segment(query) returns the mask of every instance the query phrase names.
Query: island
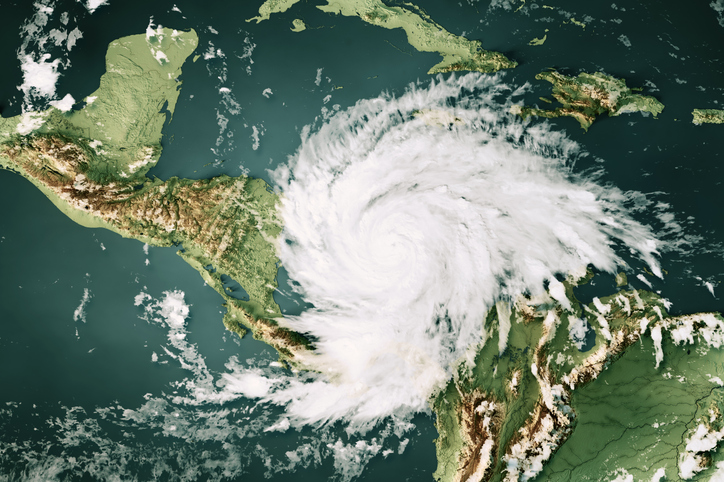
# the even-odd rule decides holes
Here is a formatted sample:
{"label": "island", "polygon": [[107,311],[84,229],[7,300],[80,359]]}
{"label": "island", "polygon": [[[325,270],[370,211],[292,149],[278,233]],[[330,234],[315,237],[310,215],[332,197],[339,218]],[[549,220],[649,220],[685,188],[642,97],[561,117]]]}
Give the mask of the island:
{"label": "island", "polygon": [[[420,52],[436,52],[444,59],[429,70],[427,74],[432,74],[459,71],[474,71],[489,73],[516,67],[518,62],[510,60],[501,53],[482,49],[480,41],[474,41],[452,34],[439,25],[417,6],[406,2],[406,7],[388,6],[380,0],[327,0],[327,4],[316,7],[324,12],[359,18],[370,24],[387,29],[403,29],[407,36],[408,43]],[[248,19],[257,23],[269,19],[271,14],[285,12],[300,0],[267,0],[259,7],[259,16]]]}
{"label": "island", "polygon": [[[181,66],[197,47],[198,39],[195,31],[183,32],[158,27],[144,34],[125,37],[110,43],[106,57],[106,73],[100,78],[100,87],[74,109],[72,100],[62,109],[54,106],[43,112],[28,112],[12,118],[0,118],[0,166],[23,176],[37,187],[67,216],[85,227],[101,227],[154,246],[180,246],[179,255],[199,272],[205,281],[224,298],[227,310],[223,319],[226,328],[243,336],[247,329],[278,350],[283,361],[295,364],[301,363],[312,344],[303,336],[278,325],[281,310],[273,298],[279,261],[276,244],[282,225],[277,207],[278,195],[261,179],[222,176],[200,180],[172,178],[164,181],[147,177],[147,172],[158,162],[161,152],[162,129],[167,117],[172,115],[179,95]],[[248,298],[236,296],[224,284],[226,276],[243,286]]]}
{"label": "island", "polygon": [[599,115],[606,113],[610,116],[617,116],[624,113],[639,112],[653,114],[654,118],[663,111],[664,105],[653,97],[634,93],[642,89],[627,88],[626,81],[600,72],[590,74],[584,72],[575,77],[563,75],[554,70],[540,73],[534,77],[538,80],[544,80],[552,84],[552,96],[562,105],[552,110],[515,105],[511,108],[511,112],[519,115],[525,119],[530,116],[537,116],[549,118],[568,116],[577,120],[586,132]]}
{"label": "island", "polygon": [[693,119],[692,122],[697,125],[700,125],[705,123],[716,124],[724,124],[724,110],[712,109],[694,109],[692,112]]}
{"label": "island", "polygon": [[291,29],[294,32],[300,32],[306,30],[306,25],[303,20],[299,19],[294,19],[292,23],[293,25]]}

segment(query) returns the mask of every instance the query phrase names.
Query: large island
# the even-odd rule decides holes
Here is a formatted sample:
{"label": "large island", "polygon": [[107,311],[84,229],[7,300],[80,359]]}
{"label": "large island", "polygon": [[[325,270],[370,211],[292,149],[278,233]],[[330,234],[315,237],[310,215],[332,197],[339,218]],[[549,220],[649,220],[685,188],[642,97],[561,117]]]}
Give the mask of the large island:
{"label": "large island", "polygon": [[[534,77],[538,80],[545,80],[552,85],[552,97],[562,105],[553,109],[544,109],[517,105],[513,107],[512,112],[524,118],[531,116],[537,116],[549,118],[555,118],[567,116],[576,119],[585,131],[592,125],[596,118],[605,113],[613,117],[625,113],[640,112],[646,114],[653,114],[654,118],[663,111],[664,105],[653,97],[634,93],[642,89],[627,87],[626,81],[600,72],[588,73],[584,72],[576,76],[566,76],[554,70],[539,73]],[[542,97],[541,101],[552,104],[552,100]]]}
{"label": "large island", "polygon": [[[488,73],[506,69],[515,68],[518,64],[499,52],[482,49],[480,41],[466,39],[448,32],[421,9],[412,3],[405,3],[404,7],[387,5],[381,0],[327,0],[327,4],[316,7],[323,12],[358,18],[369,24],[386,29],[402,29],[405,33],[409,44],[420,52],[435,52],[442,56],[443,60],[428,70],[428,74],[462,71],[476,71]],[[301,0],[267,0],[259,7],[259,16],[246,20],[259,22],[270,19],[270,15],[287,11]],[[295,25],[302,20],[295,20]]]}

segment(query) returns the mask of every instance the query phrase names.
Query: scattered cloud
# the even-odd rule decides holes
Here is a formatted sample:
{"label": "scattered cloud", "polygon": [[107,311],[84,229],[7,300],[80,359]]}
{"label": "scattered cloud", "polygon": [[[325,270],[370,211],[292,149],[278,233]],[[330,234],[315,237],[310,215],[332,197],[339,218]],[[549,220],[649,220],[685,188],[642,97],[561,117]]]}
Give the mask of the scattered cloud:
{"label": "scattered cloud", "polygon": [[81,321],[85,324],[87,320],[86,317],[86,307],[92,296],[91,292],[88,288],[84,288],[84,292],[79,305],[75,310],[73,316],[74,321]]}
{"label": "scattered cloud", "polygon": [[718,21],[721,26],[724,27],[724,0],[715,0],[710,3],[710,7],[717,12]]}
{"label": "scattered cloud", "polygon": [[67,12],[56,12],[56,0],[40,0],[34,3],[34,14],[20,27],[21,44],[17,51],[17,56],[23,75],[23,83],[17,87],[23,94],[23,112],[28,112],[46,109],[51,102],[57,101],[56,86],[62,70],[70,68],[69,53],[83,36],[79,27],[70,24],[75,22],[75,18],[71,19]]}

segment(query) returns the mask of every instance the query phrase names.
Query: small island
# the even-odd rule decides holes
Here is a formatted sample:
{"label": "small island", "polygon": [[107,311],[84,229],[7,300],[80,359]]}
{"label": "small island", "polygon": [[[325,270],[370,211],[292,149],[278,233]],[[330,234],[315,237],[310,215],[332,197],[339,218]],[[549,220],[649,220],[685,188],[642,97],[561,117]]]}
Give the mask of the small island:
{"label": "small island", "polygon": [[290,29],[294,32],[300,32],[306,30],[306,25],[304,21],[300,19],[294,19],[292,23],[292,28]]}

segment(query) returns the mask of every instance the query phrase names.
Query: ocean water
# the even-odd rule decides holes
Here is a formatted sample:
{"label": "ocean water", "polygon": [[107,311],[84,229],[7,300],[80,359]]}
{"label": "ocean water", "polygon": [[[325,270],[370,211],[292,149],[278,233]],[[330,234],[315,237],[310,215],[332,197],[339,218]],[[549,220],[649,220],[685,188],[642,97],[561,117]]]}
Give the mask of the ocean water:
{"label": "ocean water", "polygon": [[[347,437],[343,426],[264,433],[282,414],[281,408],[256,407],[253,400],[233,400],[226,404],[173,402],[192,391],[183,381],[211,373],[213,390],[231,360],[246,367],[267,366],[278,358],[272,349],[248,335],[242,340],[222,328],[223,299],[176,255],[177,248],[150,248],[107,231],[82,228],[63,216],[38,190],[15,173],[0,171],[0,364],[0,478],[95,480],[117,473],[127,478],[272,480],[430,480],[436,466],[433,417],[421,413],[406,434],[386,433],[383,425],[365,439],[377,436],[378,451],[359,446],[361,437]],[[658,220],[653,209],[639,213],[640,219],[657,227],[663,238],[688,240],[678,250],[661,254],[666,278],[650,281],[673,304],[671,312],[724,311],[718,288],[724,276],[724,216],[720,214],[723,160],[720,126],[693,126],[691,109],[724,106],[724,31],[706,1],[696,6],[674,1],[582,6],[579,2],[558,2],[552,11],[533,1],[517,13],[503,1],[415,2],[448,31],[481,40],[485,48],[501,51],[521,64],[502,78],[512,86],[533,85],[523,99],[531,104],[550,90],[533,76],[551,66],[569,74],[597,70],[623,77],[667,106],[657,121],[637,114],[600,118],[585,134],[570,117],[552,121],[590,154],[579,161],[576,170],[604,169],[603,181],[669,205],[682,231],[666,234],[671,225]],[[80,2],[46,1],[55,11],[44,33],[57,26],[59,13],[66,11],[84,35],[73,49],[51,51],[69,62],[56,84],[58,98],[69,92],[78,101],[97,88],[107,44],[118,37],[144,32],[151,18],[156,25],[198,31],[200,60],[184,64],[181,94],[172,121],[165,127],[162,158],[149,174],[161,178],[248,174],[271,182],[270,172],[297,150],[304,125],[320,125],[329,114],[386,91],[399,96],[410,82],[428,82],[427,69],[439,61],[436,54],[416,52],[408,45],[403,32],[378,29],[353,18],[329,16],[306,1],[257,25],[243,20],[256,15],[257,3],[111,1],[91,14]],[[22,75],[17,55],[24,37],[19,30],[38,10],[31,2],[0,2],[3,26],[0,32],[0,112],[5,118],[22,112]],[[169,326],[144,319],[144,306],[134,302],[142,292],[159,302],[180,291],[189,310],[183,339],[196,351],[185,359],[169,340]],[[280,272],[277,300],[287,313],[298,314],[305,304],[289,287],[286,272]],[[597,279],[578,293],[583,300],[613,290],[609,280]],[[289,30],[293,18],[304,18],[308,30],[298,34]],[[527,46],[528,41],[547,33],[543,46]],[[202,357],[205,369],[181,367]],[[569,22],[570,16],[586,23],[585,29]],[[630,276],[632,287],[647,287]],[[702,284],[711,281],[716,297]]]}

